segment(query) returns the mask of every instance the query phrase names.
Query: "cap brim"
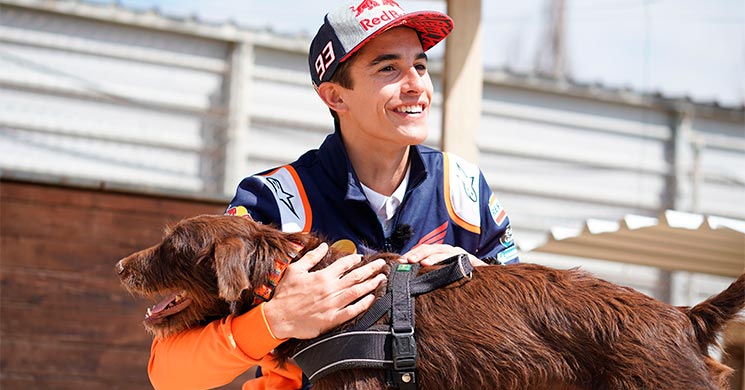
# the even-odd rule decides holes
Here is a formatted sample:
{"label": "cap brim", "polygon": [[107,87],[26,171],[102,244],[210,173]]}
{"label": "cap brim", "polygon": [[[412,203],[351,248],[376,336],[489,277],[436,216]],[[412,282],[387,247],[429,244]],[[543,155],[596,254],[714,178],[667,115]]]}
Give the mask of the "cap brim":
{"label": "cap brim", "polygon": [[428,50],[447,37],[452,30],[454,24],[452,19],[446,14],[434,11],[415,11],[401,16],[392,20],[387,24],[369,36],[349,51],[341,58],[340,62],[344,62],[352,55],[360,49],[371,40],[383,33],[395,27],[404,26],[414,29],[418,34],[424,51]]}

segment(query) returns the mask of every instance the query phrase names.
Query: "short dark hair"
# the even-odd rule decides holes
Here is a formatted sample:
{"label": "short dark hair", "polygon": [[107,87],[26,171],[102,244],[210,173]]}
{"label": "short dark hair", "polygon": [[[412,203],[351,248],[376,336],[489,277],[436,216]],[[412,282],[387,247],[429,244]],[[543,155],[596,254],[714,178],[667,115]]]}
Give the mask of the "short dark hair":
{"label": "short dark hair", "polygon": [[354,63],[354,56],[346,61],[342,62],[337,68],[331,78],[331,81],[336,83],[347,89],[353,89],[353,82],[350,73],[349,69],[353,61]]}
{"label": "short dark hair", "polygon": [[[353,82],[349,68],[354,60],[354,55],[346,61],[340,63],[329,81],[337,84],[346,89],[353,89]],[[333,109],[329,109],[333,118],[334,118],[335,122],[339,121],[338,115]]]}

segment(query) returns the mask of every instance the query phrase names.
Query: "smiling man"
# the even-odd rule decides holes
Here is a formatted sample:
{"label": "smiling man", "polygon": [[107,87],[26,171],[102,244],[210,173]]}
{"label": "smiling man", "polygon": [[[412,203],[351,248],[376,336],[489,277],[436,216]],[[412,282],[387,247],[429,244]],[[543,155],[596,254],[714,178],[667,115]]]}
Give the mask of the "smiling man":
{"label": "smiling man", "polygon": [[372,291],[385,279],[376,275],[383,266],[379,260],[347,273],[359,260],[359,254],[381,251],[402,253],[401,261],[429,265],[466,252],[474,265],[517,263],[518,257],[511,235],[510,222],[479,168],[457,156],[419,145],[428,137],[428,119],[434,94],[425,52],[448,35],[454,26],[448,15],[431,11],[406,12],[392,0],[367,0],[343,6],[329,13],[312,42],[308,59],[313,86],[334,117],[334,130],[317,150],[308,151],[295,162],[243,179],[225,214],[242,216],[292,232],[317,232],[339,248],[353,253],[321,271],[310,271],[328,248],[323,245],[287,267],[273,293],[261,295],[263,302],[245,314],[221,320],[153,343],[149,371],[155,389],[200,389],[224,385],[254,365],[260,365],[263,376],[247,382],[243,389],[295,389],[309,386],[296,366],[277,368],[271,358],[271,350],[287,338],[312,338],[360,314],[372,305]]}

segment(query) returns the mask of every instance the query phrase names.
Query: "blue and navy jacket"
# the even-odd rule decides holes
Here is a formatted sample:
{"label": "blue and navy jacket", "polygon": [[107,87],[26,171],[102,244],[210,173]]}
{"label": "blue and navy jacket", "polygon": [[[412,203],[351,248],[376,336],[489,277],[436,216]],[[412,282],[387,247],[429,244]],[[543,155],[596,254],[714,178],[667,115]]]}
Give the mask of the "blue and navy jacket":
{"label": "blue and navy jacket", "polygon": [[287,232],[315,232],[331,242],[350,240],[361,254],[377,251],[404,253],[420,244],[447,244],[460,247],[487,262],[505,264],[518,262],[518,255],[512,237],[509,219],[478,167],[453,154],[445,153],[423,146],[412,146],[410,157],[410,173],[408,187],[394,218],[394,227],[408,225],[412,236],[403,242],[386,238],[377,216],[369,205],[343,145],[340,133],[336,131],[325,139],[319,149],[308,151],[295,162],[243,179],[225,214],[246,215],[259,222],[273,225]]}

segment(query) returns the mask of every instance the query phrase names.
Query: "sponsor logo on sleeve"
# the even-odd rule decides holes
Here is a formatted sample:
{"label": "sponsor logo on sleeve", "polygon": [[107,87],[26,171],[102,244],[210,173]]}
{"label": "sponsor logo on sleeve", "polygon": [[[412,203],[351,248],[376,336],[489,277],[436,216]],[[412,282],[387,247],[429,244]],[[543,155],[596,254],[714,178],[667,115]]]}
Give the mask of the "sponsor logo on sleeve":
{"label": "sponsor logo on sleeve", "polygon": [[501,226],[504,222],[507,216],[506,212],[494,194],[491,194],[489,202],[489,207],[490,213],[497,226]]}
{"label": "sponsor logo on sleeve", "polygon": [[312,224],[312,213],[301,181],[297,173],[291,165],[287,165],[259,177],[271,191],[277,204],[278,209],[280,213],[281,230],[287,232],[309,231]]}
{"label": "sponsor logo on sleeve", "polygon": [[293,204],[292,200],[295,196],[291,193],[286,191],[283,187],[280,181],[272,177],[267,177],[266,180],[271,186],[275,194],[276,199],[286,206],[289,211],[296,217],[298,217],[298,215]]}
{"label": "sponsor logo on sleeve", "polygon": [[246,208],[243,206],[231,206],[225,211],[224,215],[233,216],[238,216],[247,218],[252,219]]}
{"label": "sponsor logo on sleeve", "polygon": [[513,241],[513,237],[511,225],[508,225],[504,233],[500,238],[500,243],[504,246],[506,247],[512,245]]}
{"label": "sponsor logo on sleeve", "polygon": [[459,226],[473,233],[477,234],[481,234],[481,207],[479,189],[479,182],[480,172],[477,166],[468,162],[456,155],[447,153],[443,153],[444,181],[444,191],[446,195],[445,201],[448,212],[453,221]]}
{"label": "sponsor logo on sleeve", "polygon": [[477,193],[475,187],[475,175],[469,175],[463,168],[460,163],[456,162],[455,164],[457,169],[456,176],[460,181],[462,185],[464,192],[469,199],[473,202],[477,202],[478,200]]}
{"label": "sponsor logo on sleeve", "polygon": [[504,249],[503,251],[498,253],[497,257],[497,261],[501,264],[505,264],[517,258],[518,256],[518,252],[516,246],[513,245]]}

